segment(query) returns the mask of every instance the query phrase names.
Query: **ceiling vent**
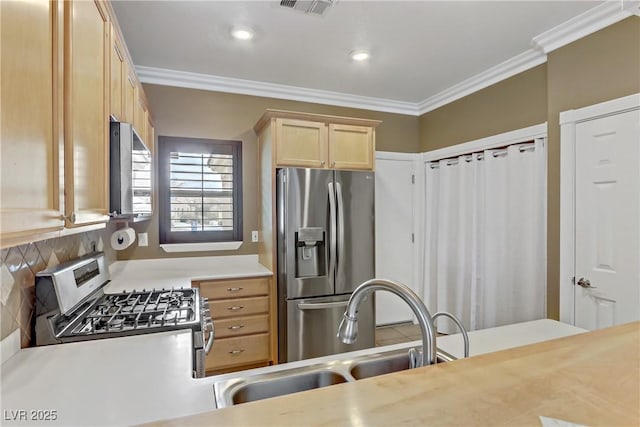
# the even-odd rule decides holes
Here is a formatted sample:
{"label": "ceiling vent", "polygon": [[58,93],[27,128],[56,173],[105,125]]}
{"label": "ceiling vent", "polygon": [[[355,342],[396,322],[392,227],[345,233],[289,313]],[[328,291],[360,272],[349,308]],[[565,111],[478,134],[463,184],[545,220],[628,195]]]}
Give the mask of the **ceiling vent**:
{"label": "ceiling vent", "polygon": [[281,6],[292,9],[315,15],[322,16],[325,12],[336,0],[281,0],[280,3]]}

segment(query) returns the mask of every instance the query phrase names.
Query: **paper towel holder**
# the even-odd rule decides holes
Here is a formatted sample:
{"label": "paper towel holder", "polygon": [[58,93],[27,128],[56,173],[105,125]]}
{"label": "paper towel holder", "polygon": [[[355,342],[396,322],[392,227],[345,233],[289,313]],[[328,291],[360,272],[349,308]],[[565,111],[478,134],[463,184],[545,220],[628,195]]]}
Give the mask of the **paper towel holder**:
{"label": "paper towel holder", "polygon": [[[135,243],[137,233],[135,229],[129,226],[128,221],[118,221],[118,223],[124,223],[124,226],[119,226],[111,235],[111,247],[117,251],[125,249]],[[125,242],[126,237],[122,236],[121,231],[125,231],[130,230],[131,234],[129,238],[132,239],[122,247]],[[116,245],[120,247],[116,247]]]}

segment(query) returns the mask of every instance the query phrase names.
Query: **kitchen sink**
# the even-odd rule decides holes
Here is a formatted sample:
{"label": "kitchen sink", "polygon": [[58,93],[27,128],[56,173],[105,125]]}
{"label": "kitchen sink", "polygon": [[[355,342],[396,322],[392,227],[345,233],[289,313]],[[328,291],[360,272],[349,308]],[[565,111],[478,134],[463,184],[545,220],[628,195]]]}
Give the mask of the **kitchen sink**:
{"label": "kitchen sink", "polygon": [[[222,375],[213,385],[216,407],[220,408],[319,388],[409,369],[409,360],[408,351],[411,346],[405,348],[383,351],[372,349],[354,354],[347,353],[316,359],[311,359],[305,366],[305,361],[294,362],[294,367],[290,367],[286,364],[229,374]],[[445,352],[437,350],[437,363],[447,362],[457,359]]]}
{"label": "kitchen sink", "polygon": [[279,378],[260,380],[242,385],[233,391],[231,398],[234,405],[247,402],[299,392],[347,382],[346,378],[338,373],[327,370],[317,371],[284,376]]}
{"label": "kitchen sink", "polygon": [[[406,352],[405,353],[380,357],[354,364],[350,371],[351,376],[357,380],[409,369],[409,358]],[[452,360],[444,355],[438,354],[437,359],[437,363],[442,363]]]}

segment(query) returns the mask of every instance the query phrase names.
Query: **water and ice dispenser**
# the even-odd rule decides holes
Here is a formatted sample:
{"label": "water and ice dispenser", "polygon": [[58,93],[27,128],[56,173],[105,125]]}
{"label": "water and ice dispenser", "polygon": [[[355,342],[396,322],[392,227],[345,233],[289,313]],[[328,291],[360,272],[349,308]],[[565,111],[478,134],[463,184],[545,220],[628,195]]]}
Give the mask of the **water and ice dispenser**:
{"label": "water and ice dispenser", "polygon": [[325,240],[325,232],[323,228],[319,227],[307,227],[303,228],[299,228],[295,234],[296,250],[296,278],[325,276],[325,265],[326,259]]}

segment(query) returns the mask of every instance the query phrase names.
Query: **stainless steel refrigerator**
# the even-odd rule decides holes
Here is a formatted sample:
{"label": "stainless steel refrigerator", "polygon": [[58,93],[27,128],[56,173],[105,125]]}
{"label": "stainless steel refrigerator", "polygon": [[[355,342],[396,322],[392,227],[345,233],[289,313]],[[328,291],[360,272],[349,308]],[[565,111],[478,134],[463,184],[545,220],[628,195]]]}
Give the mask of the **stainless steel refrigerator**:
{"label": "stainless steel refrigerator", "polygon": [[351,293],[360,284],[374,277],[375,272],[374,233],[374,174],[370,172],[336,171],[315,169],[288,168],[277,171],[277,226],[279,357],[281,363],[372,347],[375,343],[374,299],[373,295],[359,307],[358,338],[355,344],[346,345],[336,337],[337,329]]}

